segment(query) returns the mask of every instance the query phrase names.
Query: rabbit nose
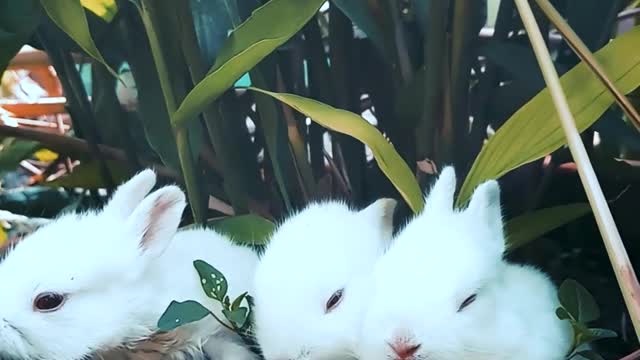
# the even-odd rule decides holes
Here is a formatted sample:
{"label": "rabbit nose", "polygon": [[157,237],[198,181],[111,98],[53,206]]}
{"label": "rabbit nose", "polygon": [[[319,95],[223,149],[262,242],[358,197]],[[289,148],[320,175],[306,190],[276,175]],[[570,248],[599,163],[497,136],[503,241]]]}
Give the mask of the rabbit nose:
{"label": "rabbit nose", "polygon": [[397,360],[404,360],[412,358],[421,346],[421,344],[415,344],[408,342],[400,341],[402,342],[395,342],[389,345],[393,351],[397,356]]}

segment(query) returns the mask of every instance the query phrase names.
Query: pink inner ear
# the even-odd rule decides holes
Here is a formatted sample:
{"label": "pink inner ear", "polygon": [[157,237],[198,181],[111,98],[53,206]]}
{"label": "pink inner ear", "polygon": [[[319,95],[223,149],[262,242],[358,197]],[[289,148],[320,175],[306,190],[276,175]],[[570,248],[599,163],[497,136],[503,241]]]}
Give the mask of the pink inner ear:
{"label": "pink inner ear", "polygon": [[162,217],[174,206],[178,205],[181,200],[174,198],[165,198],[161,197],[155,200],[151,209],[145,222],[145,227],[143,231],[140,246],[147,249],[157,236],[164,222],[167,221]]}

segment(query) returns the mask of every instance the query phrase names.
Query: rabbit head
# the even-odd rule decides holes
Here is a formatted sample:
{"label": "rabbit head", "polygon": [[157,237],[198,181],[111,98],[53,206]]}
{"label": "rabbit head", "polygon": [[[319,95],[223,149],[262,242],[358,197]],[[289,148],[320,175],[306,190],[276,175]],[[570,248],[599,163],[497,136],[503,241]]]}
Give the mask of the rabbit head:
{"label": "rabbit head", "polygon": [[253,295],[255,302],[255,330],[256,338],[267,360],[338,359],[348,358],[352,356],[365,305],[370,293],[370,277],[373,264],[386,249],[392,237],[392,220],[396,202],[391,199],[380,199],[361,211],[355,211],[342,202],[330,201],[312,204],[283,222],[273,235],[257,267]]}
{"label": "rabbit head", "polygon": [[492,180],[481,184],[474,192],[467,208],[463,211],[454,210],[453,205],[456,179],[453,167],[445,167],[426,198],[424,210],[407,224],[396,236],[390,249],[381,257],[374,270],[375,288],[363,325],[359,352],[360,358],[371,360],[386,359],[498,359],[491,351],[478,345],[475,339],[484,335],[491,338],[491,323],[496,321],[495,293],[503,267],[504,240],[498,183]]}
{"label": "rabbit head", "polygon": [[151,170],[145,170],[120,186],[105,207],[100,211],[63,215],[29,235],[10,250],[0,265],[0,344],[0,354],[11,358],[72,360],[85,358],[92,352],[117,346],[126,341],[137,339],[150,334],[157,318],[139,318],[154,296],[143,276],[149,263],[160,255],[170,242],[177,229],[185,204],[184,193],[177,186],[166,186],[146,196],[156,183],[156,174]]}

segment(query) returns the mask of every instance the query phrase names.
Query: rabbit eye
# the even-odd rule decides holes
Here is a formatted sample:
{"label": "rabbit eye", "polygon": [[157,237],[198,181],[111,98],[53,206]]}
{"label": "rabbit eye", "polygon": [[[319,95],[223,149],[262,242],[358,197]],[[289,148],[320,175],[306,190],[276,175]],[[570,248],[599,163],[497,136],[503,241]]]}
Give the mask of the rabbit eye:
{"label": "rabbit eye", "polygon": [[334,293],[332,295],[329,299],[326,304],[325,313],[328,313],[337,307],[337,305],[341,302],[343,295],[343,289],[339,289]]}
{"label": "rabbit eye", "polygon": [[61,294],[48,292],[39,294],[34,301],[34,307],[36,311],[43,312],[50,312],[58,310],[63,304],[65,300],[65,296]]}
{"label": "rabbit eye", "polygon": [[461,311],[475,301],[477,296],[476,294],[472,294],[472,295],[465,299],[460,306],[458,310],[459,313]]}

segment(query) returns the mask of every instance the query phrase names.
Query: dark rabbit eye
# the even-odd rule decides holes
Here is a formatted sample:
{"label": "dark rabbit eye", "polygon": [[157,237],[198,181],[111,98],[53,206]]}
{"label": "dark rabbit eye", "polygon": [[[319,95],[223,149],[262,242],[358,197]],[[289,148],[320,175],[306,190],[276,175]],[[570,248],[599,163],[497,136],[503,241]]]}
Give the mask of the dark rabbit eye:
{"label": "dark rabbit eye", "polygon": [[472,295],[465,299],[460,306],[458,310],[459,313],[461,311],[475,301],[477,296],[476,294],[472,294]]}
{"label": "dark rabbit eye", "polygon": [[34,301],[34,310],[41,312],[50,312],[58,310],[63,304],[65,300],[65,296],[61,294],[48,292],[39,294]]}
{"label": "dark rabbit eye", "polygon": [[341,302],[343,295],[343,289],[339,289],[341,290],[338,290],[334,293],[332,295],[329,299],[326,304],[325,313],[328,313],[334,309]]}

